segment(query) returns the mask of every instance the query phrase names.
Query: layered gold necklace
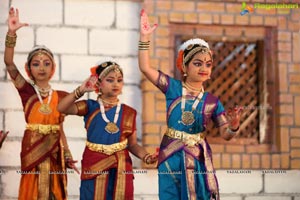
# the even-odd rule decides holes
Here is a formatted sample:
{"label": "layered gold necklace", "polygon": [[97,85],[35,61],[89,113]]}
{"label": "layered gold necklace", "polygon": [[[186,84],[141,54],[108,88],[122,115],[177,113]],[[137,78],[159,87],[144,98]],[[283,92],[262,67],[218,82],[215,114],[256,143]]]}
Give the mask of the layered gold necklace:
{"label": "layered gold necklace", "polygon": [[[50,106],[50,103],[52,99],[52,95],[53,91],[50,85],[47,89],[47,95],[45,95],[46,92],[42,89],[37,86],[38,85],[33,85],[34,88],[36,92],[38,98],[41,105],[39,109],[39,113],[40,112],[43,114],[49,114],[53,111],[52,110]],[[40,91],[41,89],[44,93],[43,95],[44,97],[48,95],[48,98],[47,103],[44,103],[43,98],[42,100],[42,95],[41,95]]]}
{"label": "layered gold necklace", "polygon": [[182,92],[181,110],[182,110],[181,120],[184,125],[192,125],[194,123],[195,119],[193,112],[196,108],[203,96],[204,92],[203,86],[198,92],[199,92],[198,96],[194,99],[194,102],[192,106],[192,110],[190,111],[185,111],[186,98],[187,94],[186,88],[185,88],[183,84],[182,91]]}
{"label": "layered gold necklace", "polygon": [[[98,102],[100,106],[100,109],[101,115],[103,119],[107,124],[105,127],[105,130],[109,133],[114,134],[118,132],[119,132],[119,127],[117,126],[117,122],[119,117],[119,113],[121,108],[121,103],[118,101],[114,103],[118,103],[117,104],[116,112],[115,113],[113,122],[110,122],[105,113],[104,103],[103,105],[104,100],[100,98],[98,98]],[[112,105],[112,102],[111,103]]]}

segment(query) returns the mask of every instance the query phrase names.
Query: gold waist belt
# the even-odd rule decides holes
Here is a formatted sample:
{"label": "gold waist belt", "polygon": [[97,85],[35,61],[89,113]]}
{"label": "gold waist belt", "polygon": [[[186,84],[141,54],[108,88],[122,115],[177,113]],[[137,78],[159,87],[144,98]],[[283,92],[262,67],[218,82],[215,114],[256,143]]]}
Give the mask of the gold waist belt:
{"label": "gold waist belt", "polygon": [[26,127],[26,129],[32,131],[37,132],[41,134],[46,135],[52,133],[54,133],[60,130],[60,125],[51,125],[35,124],[27,124]]}
{"label": "gold waist belt", "polygon": [[100,152],[105,154],[110,155],[114,154],[116,152],[123,150],[127,147],[128,140],[126,139],[121,142],[117,143],[116,143],[109,145],[100,144],[92,143],[88,141],[86,141],[86,146],[92,151]]}
{"label": "gold waist belt", "polygon": [[185,145],[190,146],[194,146],[202,142],[205,137],[205,135],[204,133],[190,134],[183,131],[179,131],[171,128],[168,128],[165,134],[166,135],[172,138],[181,140]]}

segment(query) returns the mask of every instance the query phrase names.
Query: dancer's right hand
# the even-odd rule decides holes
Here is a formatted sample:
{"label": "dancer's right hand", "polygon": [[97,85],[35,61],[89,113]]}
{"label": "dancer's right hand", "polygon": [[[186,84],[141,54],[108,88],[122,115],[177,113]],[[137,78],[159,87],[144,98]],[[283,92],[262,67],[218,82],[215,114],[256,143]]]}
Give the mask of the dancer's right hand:
{"label": "dancer's right hand", "polygon": [[7,19],[8,27],[9,31],[8,29],[9,34],[15,34],[17,30],[24,26],[28,26],[28,23],[21,23],[19,20],[19,13],[18,9],[14,9],[12,6],[9,11],[8,20]]}
{"label": "dancer's right hand", "polygon": [[84,81],[80,87],[80,90],[82,93],[95,91],[98,87],[99,85],[98,81],[98,77],[95,75],[91,75],[89,78]]}
{"label": "dancer's right hand", "polygon": [[152,34],[156,28],[157,28],[158,24],[155,24],[151,27],[148,16],[144,9],[142,9],[140,15],[141,16],[140,21],[140,31],[141,37],[144,36],[148,36]]}

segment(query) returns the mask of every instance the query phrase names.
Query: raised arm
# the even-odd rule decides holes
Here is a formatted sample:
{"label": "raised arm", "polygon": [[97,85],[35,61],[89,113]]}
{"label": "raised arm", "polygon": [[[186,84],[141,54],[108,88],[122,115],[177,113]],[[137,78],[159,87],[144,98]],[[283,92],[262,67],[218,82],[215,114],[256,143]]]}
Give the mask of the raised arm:
{"label": "raised arm", "polygon": [[157,27],[157,24],[155,24],[151,28],[149,21],[147,13],[146,13],[143,8],[141,12],[140,27],[140,33],[139,50],[138,54],[139,62],[139,67],[142,73],[154,84],[156,84],[159,75],[158,71],[150,66],[150,55],[149,51],[150,41],[150,37],[151,35]]}
{"label": "raised arm", "polygon": [[15,77],[17,75],[18,71],[18,70],[15,65],[13,60],[14,56],[14,48],[16,44],[17,35],[16,34],[17,30],[24,26],[28,26],[28,24],[26,23],[21,23],[19,20],[19,13],[18,9],[15,10],[12,6],[9,11],[8,19],[7,24],[8,22],[8,31],[6,37],[5,45],[4,60],[7,70],[11,77]]}
{"label": "raised arm", "polygon": [[79,99],[80,97],[84,95],[85,92],[90,92],[95,90],[95,86],[98,80],[99,79],[95,76],[92,76],[90,77],[82,83],[82,85],[76,88],[73,92],[69,94],[59,101],[59,103],[57,107],[57,110],[62,113],[70,115],[76,115],[78,112],[77,105],[76,107],[75,101]]}

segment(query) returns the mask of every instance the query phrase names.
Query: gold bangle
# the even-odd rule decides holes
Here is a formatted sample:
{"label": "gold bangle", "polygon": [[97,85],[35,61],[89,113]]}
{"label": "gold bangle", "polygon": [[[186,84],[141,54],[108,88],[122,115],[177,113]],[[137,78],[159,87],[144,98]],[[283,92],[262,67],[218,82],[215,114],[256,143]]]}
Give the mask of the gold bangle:
{"label": "gold bangle", "polygon": [[139,41],[139,46],[138,44],[139,50],[148,50],[150,46],[150,41],[145,42]]}
{"label": "gold bangle", "polygon": [[151,156],[148,156],[146,160],[146,164],[151,164],[151,161],[150,163],[149,158],[151,158]]}
{"label": "gold bangle", "polygon": [[144,163],[149,164],[148,161],[149,156],[150,158],[150,154],[148,153],[142,158],[144,159],[142,159]]}
{"label": "gold bangle", "polygon": [[139,50],[149,50],[149,48],[139,48]]}
{"label": "gold bangle", "polygon": [[142,50],[148,50],[149,48],[149,46],[139,46],[139,48],[137,49]]}
{"label": "gold bangle", "polygon": [[17,35],[15,34],[16,35],[11,35],[7,33],[6,35],[5,46],[11,48],[15,47],[16,43]]}
{"label": "gold bangle", "polygon": [[139,44],[150,44],[150,41],[142,42],[144,41],[139,41]]}
{"label": "gold bangle", "polygon": [[83,96],[83,93],[80,92],[80,86],[78,86],[74,91],[74,93],[76,100]]}

